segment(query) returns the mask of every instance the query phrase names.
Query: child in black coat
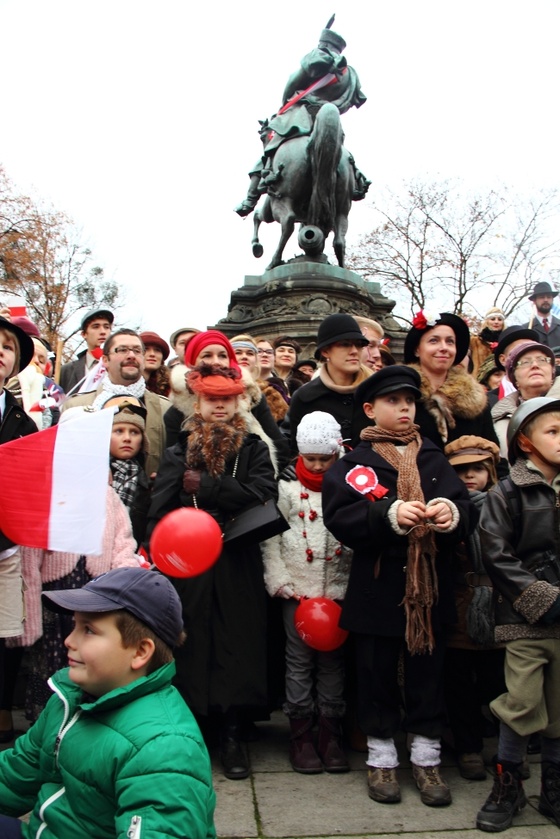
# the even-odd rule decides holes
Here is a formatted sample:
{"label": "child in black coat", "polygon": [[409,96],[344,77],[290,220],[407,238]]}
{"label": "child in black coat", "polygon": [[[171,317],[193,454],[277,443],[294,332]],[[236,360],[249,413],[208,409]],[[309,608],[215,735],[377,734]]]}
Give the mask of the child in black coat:
{"label": "child in black coat", "polygon": [[404,673],[404,715],[401,726],[410,734],[412,771],[424,805],[439,806],[451,803],[451,792],[439,773],[441,738],[445,717],[443,692],[444,628],[455,621],[451,552],[475,525],[476,513],[465,488],[436,445],[422,438],[414,423],[415,403],[420,395],[420,377],[414,369],[397,365],[384,368],[360,385],[355,394],[373,425],[363,430],[361,443],[326,473],[323,485],[323,509],[326,528],[355,551],[340,624],[355,634],[357,662],[358,721],[368,740],[368,790],[371,798],[384,804],[401,801],[396,769],[399,763],[394,738],[401,725],[401,698],[398,679],[399,660],[402,654]]}

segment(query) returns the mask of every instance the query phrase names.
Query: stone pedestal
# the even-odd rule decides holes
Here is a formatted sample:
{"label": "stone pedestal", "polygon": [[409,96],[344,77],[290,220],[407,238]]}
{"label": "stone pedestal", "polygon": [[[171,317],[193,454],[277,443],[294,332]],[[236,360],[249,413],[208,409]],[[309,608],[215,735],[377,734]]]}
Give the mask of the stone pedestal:
{"label": "stone pedestal", "polygon": [[254,336],[265,335],[270,341],[282,334],[290,335],[302,345],[305,355],[312,354],[319,324],[328,315],[341,312],[375,319],[380,322],[390,340],[390,350],[397,359],[401,358],[405,333],[391,315],[396,302],[381,295],[379,283],[365,281],[355,272],[308,258],[298,258],[260,275],[246,275],[243,287],[232,292],[227,316],[212,326],[230,337],[246,332]]}

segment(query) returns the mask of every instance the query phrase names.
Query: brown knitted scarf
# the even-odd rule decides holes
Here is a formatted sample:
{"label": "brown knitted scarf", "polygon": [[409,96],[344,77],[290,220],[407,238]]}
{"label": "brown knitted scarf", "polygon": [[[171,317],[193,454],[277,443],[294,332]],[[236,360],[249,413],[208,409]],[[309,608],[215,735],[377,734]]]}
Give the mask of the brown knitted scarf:
{"label": "brown knitted scarf", "polygon": [[[434,639],[431,618],[431,609],[438,596],[438,589],[435,565],[436,546],[433,530],[425,524],[414,526],[408,533],[408,541],[405,594],[403,602],[406,618],[406,643],[411,654],[420,654],[433,651]],[[417,465],[417,455],[422,443],[419,427],[415,425],[410,431],[400,431],[392,432],[376,426],[366,427],[361,434],[361,438],[371,442],[372,448],[386,460],[398,473],[397,484],[397,496],[400,501],[425,501]],[[399,454],[395,444],[407,445],[403,453]]]}
{"label": "brown knitted scarf", "polygon": [[184,428],[189,433],[186,460],[186,465],[188,469],[206,470],[214,478],[224,475],[226,462],[237,455],[247,434],[246,424],[243,418],[237,414],[229,422],[205,422],[197,412],[185,423]]}

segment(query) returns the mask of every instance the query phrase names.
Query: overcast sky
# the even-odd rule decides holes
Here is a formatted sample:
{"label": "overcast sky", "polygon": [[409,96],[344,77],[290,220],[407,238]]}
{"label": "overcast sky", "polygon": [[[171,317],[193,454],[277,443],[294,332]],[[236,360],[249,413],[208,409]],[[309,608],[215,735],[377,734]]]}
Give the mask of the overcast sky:
{"label": "overcast sky", "polygon": [[[72,216],[105,273],[126,289],[126,309],[119,317],[167,336],[175,327],[188,324],[204,328],[226,315],[231,291],[242,286],[245,274],[262,274],[280,234],[276,224],[263,228],[264,258],[256,261],[251,254],[252,221],[240,219],[232,210],[247,191],[247,172],[261,152],[257,121],[277,111],[286,79],[313,46],[332,12],[336,12],[335,30],[347,40],[346,57],[359,74],[368,102],[342,116],[347,146],[373,183],[369,193],[413,176],[462,177],[476,186],[493,185],[496,180],[521,188],[559,186],[558,41],[560,14],[559,0],[402,0],[341,3],[289,0],[276,4],[247,0],[226,4],[162,0],[0,0],[1,61],[3,82],[0,162],[21,191],[32,191]],[[372,225],[366,201],[354,205],[350,218],[349,244]],[[298,251],[295,237],[286,247],[286,258]]]}

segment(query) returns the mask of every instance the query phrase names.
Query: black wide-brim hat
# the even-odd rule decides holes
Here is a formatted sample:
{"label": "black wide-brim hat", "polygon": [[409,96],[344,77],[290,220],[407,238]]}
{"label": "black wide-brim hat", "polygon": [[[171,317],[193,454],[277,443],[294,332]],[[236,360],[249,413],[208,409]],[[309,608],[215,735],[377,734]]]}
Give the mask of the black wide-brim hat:
{"label": "black wide-brim hat", "polygon": [[554,290],[549,283],[545,281],[541,281],[536,284],[532,293],[528,298],[530,301],[534,301],[535,297],[541,295],[545,295],[550,294],[554,297],[558,295],[558,291]]}
{"label": "black wide-brim hat", "polygon": [[494,357],[498,370],[505,371],[505,368],[500,361],[500,357],[511,343],[519,340],[540,342],[540,337],[536,331],[532,329],[523,327],[519,325],[513,325],[503,330],[499,341],[494,351]]}
{"label": "black wide-brim hat", "polygon": [[470,343],[470,335],[468,327],[464,320],[459,316],[449,313],[440,313],[434,325],[427,325],[423,328],[418,328],[413,326],[406,336],[404,346],[404,361],[408,364],[418,361],[415,353],[421,338],[425,333],[434,328],[441,325],[450,327],[453,331],[455,335],[456,345],[456,356],[454,362],[455,365],[461,362],[465,357],[468,351]]}
{"label": "black wide-brim hat", "polygon": [[391,365],[382,368],[374,373],[362,382],[355,391],[355,399],[358,404],[369,403],[379,396],[402,390],[412,391],[416,399],[421,398],[421,377],[415,369],[404,365]]}
{"label": "black wide-brim hat", "polygon": [[32,339],[25,331],[8,320],[4,318],[0,317],[0,328],[12,333],[15,337],[19,345],[20,357],[20,362],[18,370],[14,368],[12,375],[16,375],[27,367],[33,358],[35,351],[35,347]]}

